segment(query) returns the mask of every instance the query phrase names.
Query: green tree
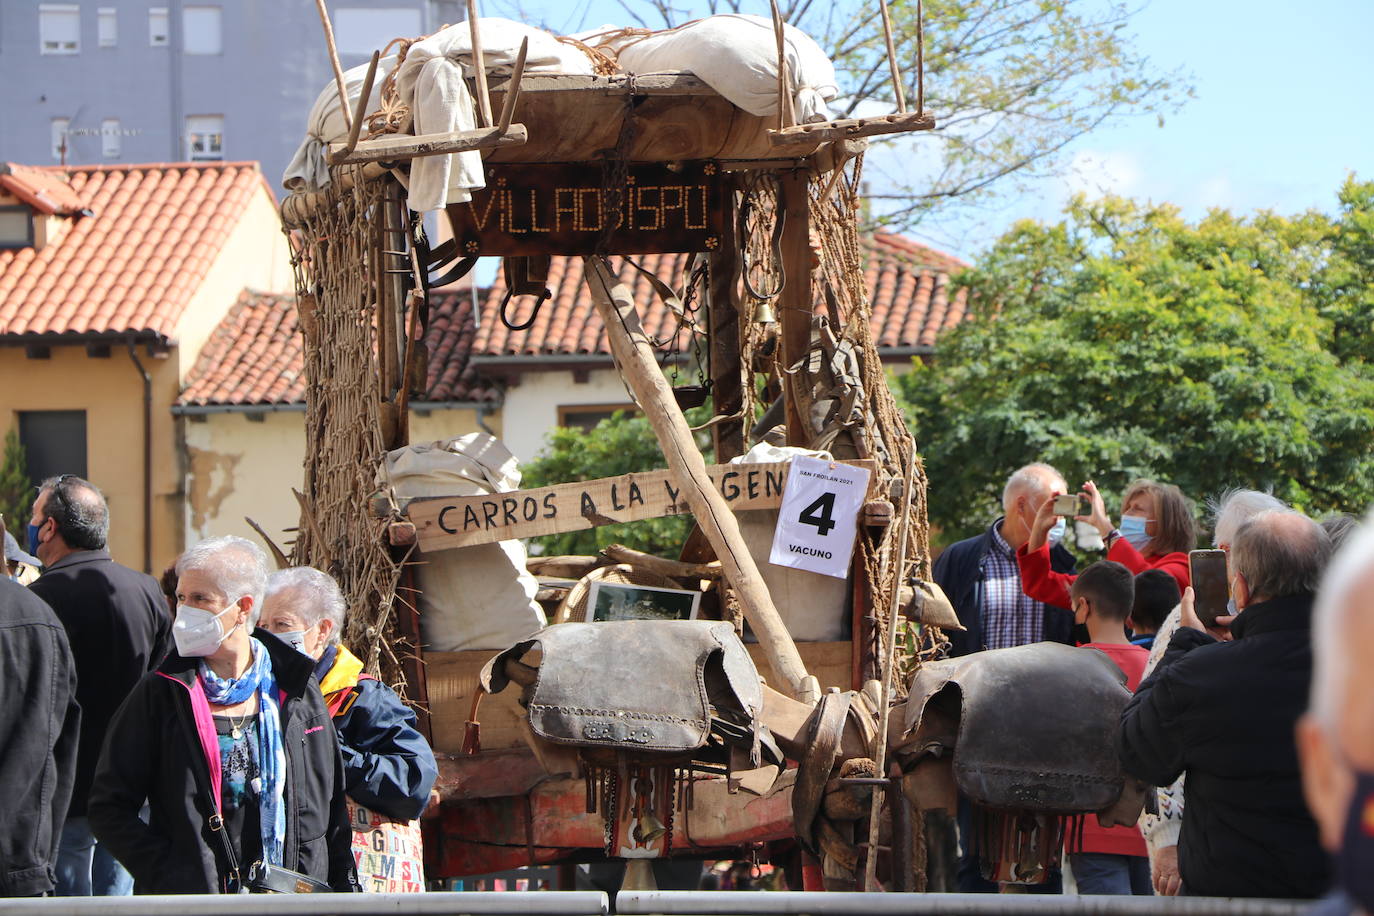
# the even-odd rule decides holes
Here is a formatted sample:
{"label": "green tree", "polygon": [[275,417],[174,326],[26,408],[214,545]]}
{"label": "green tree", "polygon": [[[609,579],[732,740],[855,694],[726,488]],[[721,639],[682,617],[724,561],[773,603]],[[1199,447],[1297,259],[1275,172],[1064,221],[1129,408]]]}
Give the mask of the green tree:
{"label": "green tree", "polygon": [[[924,0],[925,109],[936,118],[936,130],[914,136],[874,137],[870,142],[895,150],[891,158],[870,157],[870,170],[891,164],[873,184],[872,196],[885,202],[874,211],[881,222],[900,231],[959,207],[990,204],[995,198],[1022,190],[1029,179],[1061,173],[1067,164],[1066,151],[1075,140],[1125,117],[1172,114],[1191,93],[1186,76],[1160,67],[1136,49],[1129,25],[1140,5],[1117,0]],[[835,63],[841,98],[832,105],[838,118],[891,112],[895,105],[882,23],[875,0],[779,0],[784,20],[810,34]],[[679,25],[705,14],[742,12],[769,16],[769,4],[751,0],[620,0],[632,24],[653,28]],[[916,94],[917,0],[889,0],[894,42],[908,106],[914,108]],[[515,18],[525,15],[529,0],[506,0],[503,7]],[[558,21],[555,15],[546,27],[568,31],[597,23]]]}
{"label": "green tree", "polygon": [[25,544],[25,533],[34,494],[27,470],[25,451],[16,430],[12,428],[5,435],[3,457],[0,461],[0,514],[3,514],[5,526],[19,541],[21,545]]}
{"label": "green tree", "polygon": [[[618,412],[589,431],[572,428],[557,428],[548,435],[546,452],[525,466],[522,487],[546,486],[664,468],[667,462],[645,417]],[[668,517],[600,527],[530,539],[546,555],[592,555],[606,545],[618,543],[652,554],[675,558],[691,528],[690,516]],[[710,418],[709,410],[697,409],[687,413],[689,422],[698,423]],[[698,443],[710,464],[709,437],[698,436]]]}
{"label": "green tree", "polygon": [[[1368,290],[1357,282],[1374,264],[1347,227],[1369,228],[1373,186],[1351,181],[1342,192],[1344,211],[1337,221],[1313,212],[1289,218],[1265,212],[1245,219],[1220,210],[1191,225],[1172,206],[1150,207],[1115,198],[1094,202],[1075,199],[1058,225],[1022,222],[1004,235],[983,260],[957,280],[972,294],[973,318],[939,339],[937,360],[901,378],[898,384],[930,470],[931,516],[949,538],[968,535],[989,521],[1006,473],[1025,462],[1044,459],[1061,469],[1072,483],[1091,477],[1113,492],[1138,475],[1168,480],[1197,500],[1234,485],[1267,488],[1306,511],[1361,510],[1374,498],[1374,382],[1363,358],[1364,338],[1347,339],[1338,319],[1368,308]],[[1345,278],[1340,295],[1327,286],[1335,278]]]}

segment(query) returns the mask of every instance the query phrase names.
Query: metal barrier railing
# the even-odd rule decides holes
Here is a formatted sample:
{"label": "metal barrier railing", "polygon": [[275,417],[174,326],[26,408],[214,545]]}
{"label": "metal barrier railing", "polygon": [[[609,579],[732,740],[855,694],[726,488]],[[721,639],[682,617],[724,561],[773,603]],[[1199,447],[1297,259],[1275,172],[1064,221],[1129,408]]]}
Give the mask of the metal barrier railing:
{"label": "metal barrier railing", "polygon": [[1266,899],[998,894],[786,892],[721,892],[621,891],[616,898],[616,912],[622,916],[919,916],[924,913],[939,916],[1053,916],[1058,913],[1079,916],[1141,916],[1145,914],[1168,914],[1172,916],[1295,916],[1311,909],[1311,902]]}
{"label": "metal barrier railing", "polygon": [[380,914],[391,916],[579,916],[607,916],[609,909],[607,894],[598,891],[542,892],[471,892],[404,894],[208,895],[0,899],[0,916],[148,916],[159,912],[187,916],[357,916]]}

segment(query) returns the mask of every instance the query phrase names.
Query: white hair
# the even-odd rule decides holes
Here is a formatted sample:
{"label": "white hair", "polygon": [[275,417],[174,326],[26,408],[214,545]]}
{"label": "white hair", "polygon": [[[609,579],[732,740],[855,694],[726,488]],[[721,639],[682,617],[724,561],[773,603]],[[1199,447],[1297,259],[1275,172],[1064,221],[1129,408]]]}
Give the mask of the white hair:
{"label": "white hair", "polygon": [[1351,665],[1358,648],[1351,643],[1348,623],[1352,601],[1364,579],[1374,572],[1374,523],[1374,512],[1365,523],[1349,535],[1328,566],[1322,579],[1314,607],[1312,644],[1314,660],[1310,710],[1319,721],[1330,728],[1335,728],[1341,693],[1348,685]]}
{"label": "white hair", "polygon": [[1024,466],[1013,473],[1005,484],[1002,496],[1002,504],[1004,511],[1008,511],[1018,495],[1023,492],[1029,492],[1041,502],[1047,497],[1055,482],[1064,482],[1064,476],[1048,463],[1038,462]]}
{"label": "white hair", "polygon": [[1218,496],[1208,501],[1208,507],[1212,515],[1214,532],[1213,545],[1232,544],[1239,527],[1251,518],[1265,511],[1284,510],[1289,507],[1271,494],[1251,489],[1233,488],[1224,491]]}
{"label": "white hair", "polygon": [[267,583],[266,596],[270,598],[290,591],[295,597],[295,608],[302,617],[307,627],[314,625],[324,618],[332,620],[334,624],[330,639],[331,644],[339,642],[343,626],[346,603],[341,590],[335,579],[322,571],[309,567],[302,566],[279,570],[271,575]]}
{"label": "white hair", "polygon": [[202,541],[185,551],[177,560],[175,570],[178,577],[188,570],[204,572],[222,593],[232,602],[246,595],[253,599],[248,621],[249,630],[258,622],[268,577],[268,565],[265,553],[253,542],[234,536],[223,536]]}

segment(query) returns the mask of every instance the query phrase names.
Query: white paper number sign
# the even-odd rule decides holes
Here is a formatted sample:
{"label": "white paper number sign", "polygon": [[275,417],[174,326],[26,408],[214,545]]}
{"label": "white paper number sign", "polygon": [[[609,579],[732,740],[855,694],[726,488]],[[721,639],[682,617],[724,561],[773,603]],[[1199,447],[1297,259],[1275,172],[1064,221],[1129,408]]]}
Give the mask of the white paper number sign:
{"label": "white paper number sign", "polygon": [[845,579],[848,574],[856,533],[857,519],[869,486],[870,470],[863,468],[800,456],[792,459],[785,487],[770,557],[771,563]]}

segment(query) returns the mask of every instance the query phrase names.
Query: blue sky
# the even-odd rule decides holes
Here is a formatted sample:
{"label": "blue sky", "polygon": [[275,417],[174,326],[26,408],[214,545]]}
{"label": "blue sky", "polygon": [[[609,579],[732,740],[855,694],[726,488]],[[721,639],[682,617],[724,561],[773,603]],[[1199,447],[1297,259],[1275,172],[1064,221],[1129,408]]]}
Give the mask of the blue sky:
{"label": "blue sky", "polygon": [[[1180,67],[1190,74],[1197,96],[1159,127],[1153,117],[1134,119],[1097,131],[1070,149],[1070,170],[1061,178],[1042,181],[996,208],[913,233],[921,240],[967,258],[973,258],[1016,219],[1053,219],[1070,193],[1109,191],[1182,206],[1189,217],[1200,217],[1212,206],[1243,212],[1264,208],[1285,212],[1334,208],[1336,188],[1349,170],[1374,179],[1374,56],[1367,43],[1374,32],[1374,0],[1152,0],[1133,19],[1137,47],[1166,71]],[[517,0],[530,21],[545,19],[549,26],[569,31],[610,22],[631,24],[617,0]],[[483,4],[488,15],[510,15],[497,1]],[[753,11],[767,16],[767,3],[760,2]]]}

